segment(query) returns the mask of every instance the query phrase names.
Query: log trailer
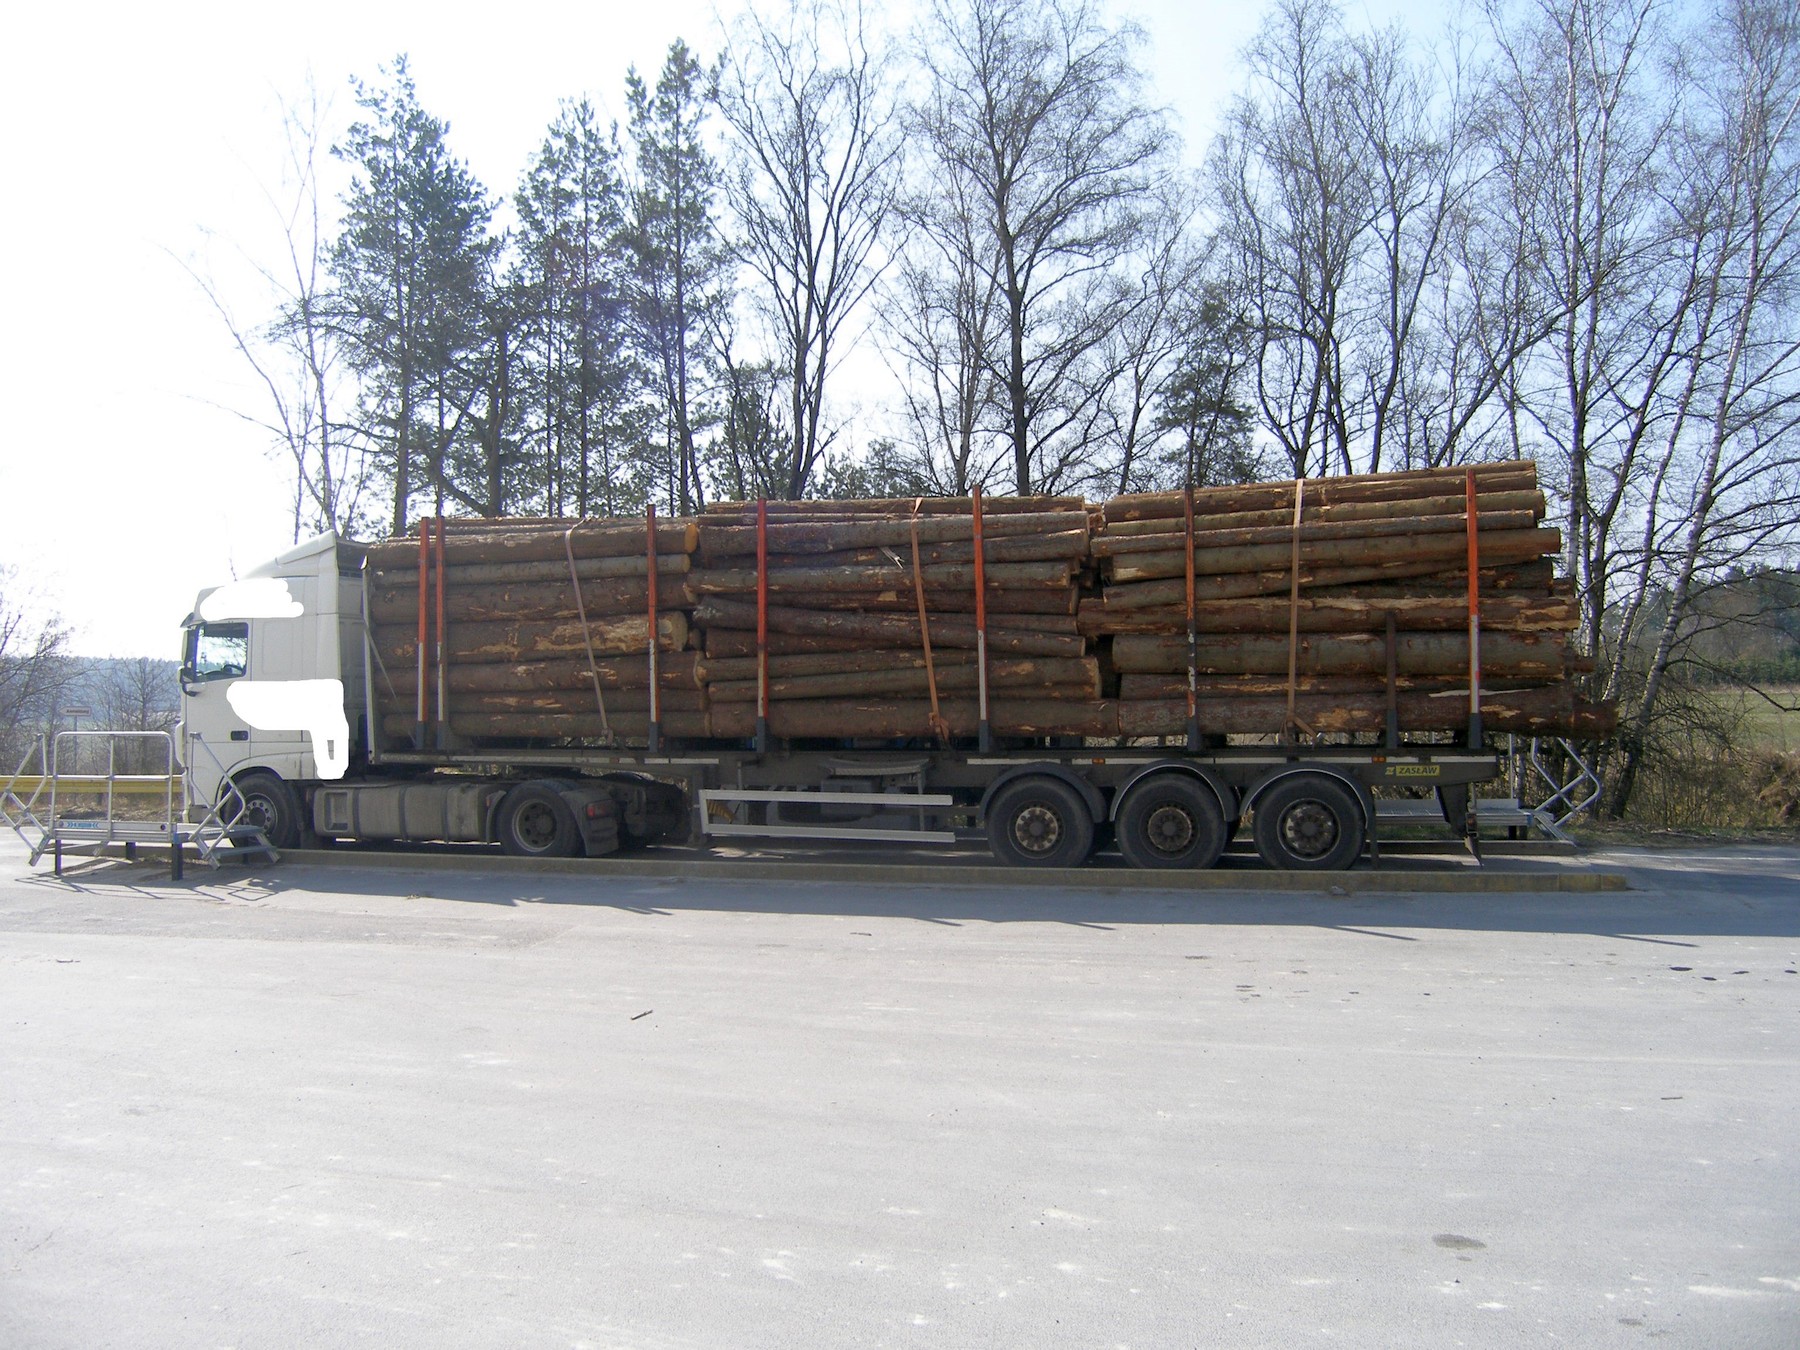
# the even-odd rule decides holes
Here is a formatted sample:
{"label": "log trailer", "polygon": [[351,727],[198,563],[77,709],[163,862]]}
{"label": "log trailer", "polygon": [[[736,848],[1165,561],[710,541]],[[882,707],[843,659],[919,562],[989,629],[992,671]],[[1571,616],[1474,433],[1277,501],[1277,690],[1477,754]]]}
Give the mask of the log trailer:
{"label": "log trailer", "polygon": [[[1246,819],[1260,860],[1278,869],[1343,869],[1376,857],[1376,791],[1399,787],[1432,791],[1447,825],[1475,840],[1472,786],[1498,776],[1498,756],[1484,744],[1479,693],[1471,697],[1467,731],[1421,740],[1402,736],[1393,712],[1400,699],[1392,621],[1386,644],[1387,733],[1351,743],[1290,735],[1237,744],[1199,729],[1190,654],[1185,736],[1029,734],[989,721],[987,653],[979,651],[979,725],[938,718],[938,674],[932,673],[933,736],[771,737],[766,654],[750,734],[674,736],[680,717],[658,706],[658,661],[672,659],[657,637],[657,523],[650,517],[647,642],[632,660],[648,663],[648,706],[636,705],[642,736],[470,738],[458,734],[445,672],[444,523],[423,525],[419,545],[416,661],[400,671],[375,638],[371,547],[326,534],[259,567],[240,582],[203,592],[184,625],[180,746],[190,819],[253,825],[277,849],[343,840],[478,842],[524,857],[593,856],[660,842],[836,839],[943,844],[984,838],[999,862],[1018,867],[1077,867],[1110,841],[1134,868],[1213,867]],[[1188,651],[1194,651],[1194,512],[1187,514]],[[602,691],[589,614],[583,611],[589,696]],[[911,564],[925,629],[925,585],[915,524]],[[757,601],[766,622],[768,563],[759,549]],[[584,591],[574,552],[559,529],[577,602]],[[982,555],[977,498],[977,598]],[[1468,652],[1484,650],[1472,621]]]}

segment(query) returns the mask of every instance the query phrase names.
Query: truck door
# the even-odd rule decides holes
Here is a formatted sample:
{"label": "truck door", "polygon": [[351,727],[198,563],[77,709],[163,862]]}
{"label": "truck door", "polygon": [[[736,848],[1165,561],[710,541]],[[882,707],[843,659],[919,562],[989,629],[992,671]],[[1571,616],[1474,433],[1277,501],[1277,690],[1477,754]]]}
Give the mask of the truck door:
{"label": "truck door", "polygon": [[209,801],[215,798],[220,780],[250,752],[250,728],[230,707],[226,691],[230,683],[247,675],[249,667],[249,623],[242,621],[193,623],[186,631],[180,676],[183,694],[184,763],[188,766],[195,795]]}

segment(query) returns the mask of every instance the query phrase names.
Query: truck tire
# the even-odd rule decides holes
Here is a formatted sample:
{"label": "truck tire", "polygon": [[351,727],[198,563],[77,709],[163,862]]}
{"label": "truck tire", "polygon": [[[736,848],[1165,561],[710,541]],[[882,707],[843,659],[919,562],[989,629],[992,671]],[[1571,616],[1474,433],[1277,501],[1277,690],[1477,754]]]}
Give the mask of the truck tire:
{"label": "truck tire", "polygon": [[496,830],[503,851],[509,855],[532,857],[565,857],[574,855],[579,845],[579,829],[567,803],[553,786],[542,782],[529,782],[514,787],[503,800],[498,810]]}
{"label": "truck tire", "polygon": [[278,850],[290,850],[299,847],[304,826],[299,798],[292,786],[275,774],[267,771],[253,771],[234,781],[244,801],[244,812],[241,823],[260,829],[265,839]]}
{"label": "truck tire", "polygon": [[1215,866],[1227,843],[1227,825],[1216,795],[1206,784],[1183,772],[1158,772],[1130,786],[1116,814],[1115,829],[1119,849],[1131,867],[1154,869],[1203,869]]}
{"label": "truck tire", "polygon": [[1253,829],[1257,852],[1269,867],[1285,870],[1343,870],[1352,866],[1362,853],[1365,827],[1363,809],[1352,790],[1340,781],[1322,774],[1300,774],[1277,782],[1255,799]]}
{"label": "truck tire", "polygon": [[1031,775],[1006,784],[995,796],[987,809],[987,830],[992,852],[1004,864],[1025,867],[1074,867],[1082,864],[1093,849],[1095,834],[1093,815],[1079,793],[1067,783],[1046,775]]}

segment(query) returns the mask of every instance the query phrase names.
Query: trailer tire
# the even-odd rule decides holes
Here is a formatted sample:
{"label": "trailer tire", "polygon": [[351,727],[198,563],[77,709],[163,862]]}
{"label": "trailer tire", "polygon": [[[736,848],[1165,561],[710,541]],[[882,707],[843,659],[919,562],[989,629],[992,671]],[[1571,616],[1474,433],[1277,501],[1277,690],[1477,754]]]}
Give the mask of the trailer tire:
{"label": "trailer tire", "polygon": [[572,812],[560,793],[552,785],[541,782],[528,782],[513,788],[502,801],[497,813],[496,832],[503,851],[509,855],[531,857],[566,857],[574,855],[580,843],[580,833]]}
{"label": "trailer tire", "polygon": [[994,797],[987,808],[987,831],[992,852],[1004,864],[1023,867],[1077,867],[1087,860],[1095,841],[1095,826],[1091,810],[1078,792],[1067,783],[1047,775],[1031,775],[1007,783]]}
{"label": "trailer tire", "polygon": [[1307,773],[1280,780],[1257,797],[1254,805],[1253,830],[1257,852],[1269,867],[1285,870],[1343,870],[1352,866],[1362,853],[1365,827],[1364,810],[1350,787],[1324,774]]}
{"label": "trailer tire", "polygon": [[1207,869],[1216,864],[1226,845],[1228,829],[1220,803],[1210,787],[1186,773],[1160,772],[1132,784],[1116,814],[1115,827],[1119,849],[1131,867],[1150,869]]}
{"label": "trailer tire", "polygon": [[258,828],[276,850],[291,850],[299,847],[304,826],[299,798],[292,786],[275,774],[267,771],[253,771],[235,780],[235,787],[244,800],[243,823]]}

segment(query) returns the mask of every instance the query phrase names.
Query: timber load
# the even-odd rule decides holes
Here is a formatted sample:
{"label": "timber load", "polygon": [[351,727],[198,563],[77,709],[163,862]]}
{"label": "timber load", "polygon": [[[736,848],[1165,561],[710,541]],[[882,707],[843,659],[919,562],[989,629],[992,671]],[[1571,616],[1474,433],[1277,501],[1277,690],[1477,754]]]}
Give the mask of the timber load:
{"label": "timber load", "polygon": [[1121,496],[1095,508],[1077,497],[912,499],[716,504],[695,520],[425,520],[418,536],[371,545],[367,576],[376,704],[387,748],[539,744],[661,746],[669,742],[987,741],[1071,737],[1099,740],[1285,735],[1294,738],[1500,732],[1597,736],[1611,729],[1611,709],[1579,699],[1574,680],[1586,667],[1567,645],[1577,617],[1571,589],[1552,572],[1561,537],[1550,527],[1532,463]]}

